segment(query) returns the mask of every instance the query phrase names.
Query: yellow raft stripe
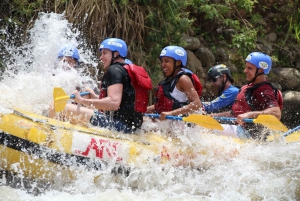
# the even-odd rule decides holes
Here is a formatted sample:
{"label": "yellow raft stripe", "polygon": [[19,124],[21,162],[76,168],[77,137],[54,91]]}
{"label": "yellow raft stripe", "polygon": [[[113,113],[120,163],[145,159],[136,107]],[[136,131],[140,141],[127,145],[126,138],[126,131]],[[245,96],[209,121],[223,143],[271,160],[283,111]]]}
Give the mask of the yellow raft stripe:
{"label": "yellow raft stripe", "polygon": [[4,145],[0,145],[1,153],[2,163],[1,167],[10,172],[15,172],[24,174],[27,178],[36,179],[40,179],[46,181],[52,182],[56,177],[58,171],[62,172],[61,176],[67,176],[71,179],[75,178],[74,172],[72,172],[70,168],[65,168],[65,167],[49,161],[44,160],[28,154],[9,148]]}
{"label": "yellow raft stripe", "polygon": [[[10,134],[50,148],[68,154],[75,154],[72,148],[74,138],[74,134],[79,133],[83,136],[86,136],[91,138],[95,138],[101,141],[103,139],[110,142],[125,145],[129,148],[128,153],[127,163],[147,163],[151,152],[151,158],[156,158],[156,160],[160,158],[162,149],[163,146],[170,147],[176,146],[175,139],[171,142],[163,136],[149,133],[141,135],[114,133],[106,129],[93,129],[81,127],[64,122],[62,122],[19,109],[15,109],[15,112],[11,114],[2,115],[2,121],[0,121],[0,130]],[[173,151],[179,151],[178,148]]]}
{"label": "yellow raft stripe", "polygon": [[[3,132],[8,133],[21,139],[27,140],[52,149],[57,150],[64,153],[70,154],[74,154],[72,150],[72,146],[74,138],[74,131],[79,131],[75,130],[66,129],[62,127],[55,128],[57,127],[50,128],[52,125],[33,122],[28,119],[25,119],[15,114],[11,114],[2,116],[2,120],[0,123],[0,127]],[[138,143],[140,142],[127,141],[127,140],[111,138],[107,136],[103,137],[98,135],[94,132],[89,132],[90,134],[83,133],[82,136],[86,136],[90,138],[105,139],[108,141],[112,141],[119,142],[119,144],[128,144],[129,150],[128,156],[129,154],[128,162],[134,162],[139,154],[138,147],[143,147],[147,145]],[[92,131],[92,130],[81,128],[85,131]],[[147,147],[149,143],[148,142]]]}

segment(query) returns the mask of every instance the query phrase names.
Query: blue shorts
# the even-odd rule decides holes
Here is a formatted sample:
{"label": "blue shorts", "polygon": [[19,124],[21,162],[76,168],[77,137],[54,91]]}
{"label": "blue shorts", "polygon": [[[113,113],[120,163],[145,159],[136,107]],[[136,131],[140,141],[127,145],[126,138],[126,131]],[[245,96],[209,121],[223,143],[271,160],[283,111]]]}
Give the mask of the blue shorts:
{"label": "blue shorts", "polygon": [[90,122],[93,126],[97,126],[106,128],[120,132],[127,133],[125,134],[133,133],[134,129],[125,124],[124,122],[116,119],[110,119],[109,116],[107,116],[103,114],[98,111],[95,111],[90,120]]}

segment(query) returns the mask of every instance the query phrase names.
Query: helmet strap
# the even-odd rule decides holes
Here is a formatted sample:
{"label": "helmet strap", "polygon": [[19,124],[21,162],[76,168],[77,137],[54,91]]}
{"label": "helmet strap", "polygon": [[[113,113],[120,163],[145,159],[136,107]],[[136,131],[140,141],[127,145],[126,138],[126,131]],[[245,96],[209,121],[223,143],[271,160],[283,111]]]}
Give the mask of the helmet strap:
{"label": "helmet strap", "polygon": [[168,77],[173,77],[177,67],[176,64],[176,60],[173,58],[174,61],[173,70],[170,76]]}
{"label": "helmet strap", "polygon": [[122,57],[119,55],[115,57],[114,54],[114,53],[118,51],[112,51],[112,57],[110,65],[112,65],[117,58]]}
{"label": "helmet strap", "polygon": [[258,76],[265,74],[263,73],[265,72],[258,73],[259,68],[257,68],[256,71],[256,73],[253,79],[246,84],[248,85],[254,82]]}

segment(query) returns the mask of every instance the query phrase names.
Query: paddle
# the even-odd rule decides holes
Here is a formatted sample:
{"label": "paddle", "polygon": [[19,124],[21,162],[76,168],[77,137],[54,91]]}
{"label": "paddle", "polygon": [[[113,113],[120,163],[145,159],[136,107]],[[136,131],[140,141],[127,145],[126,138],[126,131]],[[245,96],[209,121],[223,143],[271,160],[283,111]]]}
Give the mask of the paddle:
{"label": "paddle", "polygon": [[[245,118],[243,121],[247,123],[256,123],[261,124],[266,127],[272,130],[285,131],[289,130],[288,129],[279,119],[272,115],[260,115],[255,119],[251,119]],[[236,118],[224,117],[213,117],[217,120],[227,121],[232,122],[236,121]]]}
{"label": "paddle", "polygon": [[[74,99],[75,97],[75,95],[67,95],[63,89],[58,87],[55,87],[53,91],[54,107],[55,111],[58,112],[63,111],[69,99]],[[88,92],[81,92],[80,95],[82,96],[87,95],[90,93]]]}
{"label": "paddle", "polygon": [[[177,120],[187,122],[194,123],[201,126],[209,129],[222,130],[223,130],[223,128],[220,124],[220,123],[210,116],[198,114],[192,114],[187,117],[170,116],[166,116],[167,119],[173,120]],[[153,118],[159,118],[159,114],[146,114],[144,115]]]}
{"label": "paddle", "polygon": [[300,130],[300,126],[298,126],[288,131],[282,135],[282,137],[286,137],[296,131]]}

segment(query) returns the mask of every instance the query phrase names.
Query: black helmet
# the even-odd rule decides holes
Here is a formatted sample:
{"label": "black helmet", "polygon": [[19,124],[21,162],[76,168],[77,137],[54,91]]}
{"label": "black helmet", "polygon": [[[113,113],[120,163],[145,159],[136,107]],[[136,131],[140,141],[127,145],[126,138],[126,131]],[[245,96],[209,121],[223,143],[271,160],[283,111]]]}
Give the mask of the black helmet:
{"label": "black helmet", "polygon": [[231,73],[228,67],[224,64],[219,64],[217,65],[216,65],[210,68],[208,72],[208,80],[211,81],[218,77],[219,77],[224,74],[226,74],[229,80],[233,83],[234,81],[231,76]]}

